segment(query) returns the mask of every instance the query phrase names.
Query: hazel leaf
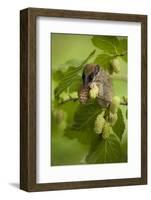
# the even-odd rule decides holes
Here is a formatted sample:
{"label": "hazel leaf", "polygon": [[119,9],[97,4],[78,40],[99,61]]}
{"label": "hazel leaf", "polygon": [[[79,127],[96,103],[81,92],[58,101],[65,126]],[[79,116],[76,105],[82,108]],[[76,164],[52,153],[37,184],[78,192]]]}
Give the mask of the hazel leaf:
{"label": "hazel leaf", "polygon": [[112,128],[114,132],[119,138],[121,140],[122,139],[122,135],[123,135],[125,129],[125,125],[123,115],[121,109],[119,108],[117,112],[117,120],[115,124]]}
{"label": "hazel leaf", "polygon": [[111,58],[112,59],[114,57],[107,54],[99,54],[94,61],[94,63],[100,64],[103,69],[106,70],[107,68],[107,71],[110,67]]}
{"label": "hazel leaf", "polygon": [[93,44],[101,50],[105,52],[106,53],[114,55],[117,53],[116,46],[118,43],[118,39],[114,36],[93,36],[92,41]]}
{"label": "hazel leaf", "polygon": [[114,134],[110,134],[110,136],[109,137],[105,139],[101,138],[101,137],[96,139],[96,141],[92,143],[92,146],[86,158],[87,163],[91,164],[100,163],[116,163],[121,161],[121,148],[120,143],[116,136]]}
{"label": "hazel leaf", "polygon": [[79,140],[81,143],[86,144],[90,144],[92,140],[96,135],[96,134],[94,131],[94,125],[97,115],[102,112],[102,111],[99,105],[95,102],[91,103],[93,104],[80,104],[77,109],[74,115],[73,122],[72,124],[68,125],[64,132],[64,135],[69,138],[71,139],[75,138]]}

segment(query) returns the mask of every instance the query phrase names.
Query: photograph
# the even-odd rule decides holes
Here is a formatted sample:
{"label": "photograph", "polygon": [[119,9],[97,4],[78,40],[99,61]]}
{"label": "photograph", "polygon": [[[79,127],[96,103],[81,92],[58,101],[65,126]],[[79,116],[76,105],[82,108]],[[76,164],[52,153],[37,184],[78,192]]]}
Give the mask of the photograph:
{"label": "photograph", "polygon": [[50,56],[51,60],[50,64],[51,78],[50,76],[51,117],[51,128],[50,132],[51,136],[50,147],[51,156],[50,161],[50,166],[80,165],[95,164],[103,164],[124,163],[128,163],[128,77],[128,36],[112,35],[93,35],[69,33],[56,33],[54,32],[50,34]]}

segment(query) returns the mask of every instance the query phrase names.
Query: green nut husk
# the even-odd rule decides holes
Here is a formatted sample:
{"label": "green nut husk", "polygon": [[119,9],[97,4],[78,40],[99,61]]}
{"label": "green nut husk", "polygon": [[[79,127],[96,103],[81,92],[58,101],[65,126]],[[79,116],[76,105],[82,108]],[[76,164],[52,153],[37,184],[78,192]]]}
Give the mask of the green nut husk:
{"label": "green nut husk", "polygon": [[103,126],[104,128],[105,121],[104,116],[104,112],[102,112],[102,113],[98,115],[95,121],[94,128],[95,133],[97,134],[101,134],[102,132]]}
{"label": "green nut husk", "polygon": [[104,126],[102,130],[102,136],[104,139],[108,138],[111,133],[111,127],[109,122],[105,122]]}
{"label": "green nut husk", "polygon": [[120,98],[118,96],[114,96],[112,100],[112,102],[110,106],[110,110],[113,114],[116,113],[120,104]]}
{"label": "green nut husk", "polygon": [[92,83],[90,86],[89,96],[91,99],[95,99],[98,95],[99,93],[99,89],[97,85],[95,84],[97,83]]}
{"label": "green nut husk", "polygon": [[120,64],[118,56],[114,58],[113,58],[111,62],[111,67],[112,65],[113,70],[115,73],[119,73],[120,71]]}
{"label": "green nut husk", "polygon": [[110,112],[109,115],[109,119],[108,120],[109,122],[112,126],[116,123],[117,119],[117,113],[114,113]]}

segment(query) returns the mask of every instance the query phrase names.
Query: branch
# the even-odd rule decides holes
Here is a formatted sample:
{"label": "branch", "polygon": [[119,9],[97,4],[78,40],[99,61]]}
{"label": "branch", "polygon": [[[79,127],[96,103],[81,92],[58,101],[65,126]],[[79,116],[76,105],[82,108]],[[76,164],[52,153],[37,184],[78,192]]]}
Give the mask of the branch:
{"label": "branch", "polygon": [[126,105],[127,106],[128,105],[128,101],[127,97],[123,96],[122,98],[122,102],[121,100],[120,105]]}
{"label": "branch", "polygon": [[68,99],[64,100],[63,99],[60,103],[59,101],[59,105],[65,104],[65,103],[73,101],[73,102],[77,102],[76,101],[80,99],[78,98],[72,98],[71,95]]}
{"label": "branch", "polygon": [[126,102],[120,102],[120,105],[127,106],[129,104]]}
{"label": "branch", "polygon": [[82,65],[79,65],[83,67],[84,63],[85,65],[89,59],[95,54],[96,50],[95,48],[89,55],[81,64]]}
{"label": "branch", "polygon": [[[79,98],[74,98],[70,96],[68,99],[64,100],[63,99],[60,103],[59,101],[59,105],[60,105],[70,102],[75,102],[79,100]],[[125,100],[127,99],[123,97],[123,101],[120,102],[120,105],[127,106],[128,104],[127,100]]]}
{"label": "branch", "polygon": [[124,52],[120,54],[115,55],[117,56],[123,56],[127,54],[127,51]]}

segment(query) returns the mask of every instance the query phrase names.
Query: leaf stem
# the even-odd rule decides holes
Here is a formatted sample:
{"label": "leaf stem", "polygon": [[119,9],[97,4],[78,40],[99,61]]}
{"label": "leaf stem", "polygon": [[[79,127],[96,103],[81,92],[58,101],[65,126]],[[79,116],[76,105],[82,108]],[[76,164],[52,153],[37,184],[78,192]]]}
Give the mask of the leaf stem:
{"label": "leaf stem", "polygon": [[[60,103],[59,101],[59,105],[60,105],[70,102],[75,102],[79,100],[79,98],[74,98],[70,96],[69,97],[69,98],[61,101]],[[128,104],[127,100],[125,99],[124,101],[124,97],[123,99],[120,103],[120,105],[127,106]]]}
{"label": "leaf stem", "polygon": [[120,54],[118,54],[118,53],[114,55],[114,57],[123,56],[125,56],[127,53],[127,51],[124,52]]}

